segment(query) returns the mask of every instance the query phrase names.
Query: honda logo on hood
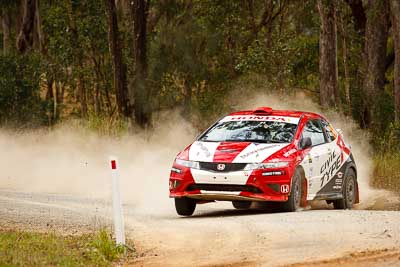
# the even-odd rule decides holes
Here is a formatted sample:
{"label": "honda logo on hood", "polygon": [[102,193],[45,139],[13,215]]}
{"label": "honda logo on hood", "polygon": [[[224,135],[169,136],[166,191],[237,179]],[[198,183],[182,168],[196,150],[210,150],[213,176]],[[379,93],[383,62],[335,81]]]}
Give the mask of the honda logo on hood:
{"label": "honda logo on hood", "polygon": [[223,171],[225,168],[225,164],[219,164],[218,163],[217,168],[219,171]]}

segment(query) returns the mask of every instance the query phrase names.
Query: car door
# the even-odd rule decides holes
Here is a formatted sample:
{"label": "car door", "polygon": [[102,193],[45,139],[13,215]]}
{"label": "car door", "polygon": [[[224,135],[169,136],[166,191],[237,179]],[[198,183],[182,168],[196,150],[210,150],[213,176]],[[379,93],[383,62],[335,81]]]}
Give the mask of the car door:
{"label": "car door", "polygon": [[317,194],[320,190],[323,185],[321,182],[327,163],[332,152],[327,140],[321,124],[318,119],[312,119],[308,121],[303,129],[302,138],[310,137],[312,144],[312,146],[308,153],[304,158],[302,162],[302,165],[304,169],[306,178],[308,182],[308,194],[307,199],[310,200],[315,198]]}
{"label": "car door", "polygon": [[318,197],[326,198],[333,197],[337,196],[342,193],[343,176],[344,170],[341,170],[344,162],[347,158],[345,153],[338,144],[338,135],[330,123],[322,119],[321,121],[325,134],[326,134],[328,151],[329,155],[328,160],[322,168],[321,188],[317,194]]}

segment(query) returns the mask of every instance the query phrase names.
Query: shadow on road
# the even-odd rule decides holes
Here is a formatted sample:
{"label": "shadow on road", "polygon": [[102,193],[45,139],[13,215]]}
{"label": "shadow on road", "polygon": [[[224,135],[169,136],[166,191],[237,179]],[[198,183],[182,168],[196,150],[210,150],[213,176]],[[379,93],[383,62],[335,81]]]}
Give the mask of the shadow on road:
{"label": "shadow on road", "polygon": [[234,209],[232,206],[232,209],[226,209],[208,211],[204,211],[198,212],[191,216],[190,218],[199,218],[222,217],[227,217],[250,216],[266,214],[284,213],[284,212],[279,204],[280,203],[259,203],[258,205],[254,206],[250,209],[242,210]]}

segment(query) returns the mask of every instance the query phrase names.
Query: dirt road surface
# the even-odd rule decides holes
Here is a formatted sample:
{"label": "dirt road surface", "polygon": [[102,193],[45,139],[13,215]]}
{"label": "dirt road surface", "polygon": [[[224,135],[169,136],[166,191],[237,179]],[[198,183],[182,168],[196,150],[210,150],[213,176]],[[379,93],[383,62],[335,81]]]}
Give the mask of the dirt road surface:
{"label": "dirt road surface", "polygon": [[[221,202],[198,206],[194,216],[189,218],[178,217],[175,213],[171,199],[169,208],[157,209],[157,203],[151,203],[155,208],[142,209],[130,204],[124,205],[125,221],[129,238],[134,239],[140,256],[133,264],[140,266],[288,266],[400,266],[400,211],[353,210],[335,210],[324,208],[310,209],[294,213],[274,213],[256,210],[244,211],[233,210],[230,203]],[[0,227],[41,230],[45,231],[52,230],[68,233],[75,233],[111,224],[111,204],[104,200],[78,197],[70,195],[57,195],[38,193],[26,193],[11,191],[0,191]]]}

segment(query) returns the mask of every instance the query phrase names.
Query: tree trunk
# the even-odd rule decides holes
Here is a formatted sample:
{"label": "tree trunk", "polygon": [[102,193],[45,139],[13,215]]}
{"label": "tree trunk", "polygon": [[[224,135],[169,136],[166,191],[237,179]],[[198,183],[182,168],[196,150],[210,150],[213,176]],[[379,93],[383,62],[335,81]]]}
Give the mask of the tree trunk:
{"label": "tree trunk", "polygon": [[400,123],[400,2],[397,0],[391,0],[390,5],[391,11],[392,31],[394,42],[395,59],[394,66],[394,92],[395,114],[395,121]]}
{"label": "tree trunk", "polygon": [[49,125],[52,125],[54,121],[54,107],[55,103],[54,103],[53,84],[53,79],[49,77],[47,77],[46,85],[47,84],[46,100],[48,103],[48,119]]}
{"label": "tree trunk", "polygon": [[57,107],[56,112],[57,118],[55,119],[59,120],[61,116],[64,98],[64,87],[62,83],[60,82],[56,83],[55,84],[55,96],[57,104]]}
{"label": "tree trunk", "polygon": [[94,103],[94,111],[97,116],[100,115],[101,111],[100,100],[100,92],[99,85],[96,81],[94,84],[94,89],[95,93],[93,101]]}
{"label": "tree trunk", "polygon": [[33,32],[36,10],[36,0],[25,0],[24,3],[24,11],[23,15],[21,28],[17,39],[17,48],[20,53],[25,53],[28,49],[32,47],[33,43]]}
{"label": "tree trunk", "polygon": [[149,1],[141,0],[134,0],[133,9],[132,11],[134,28],[134,49],[135,53],[134,88],[133,87],[134,95],[135,111],[134,113],[136,122],[140,127],[145,128],[149,127],[151,123],[152,110],[151,105],[151,98],[148,86],[147,85],[147,22],[148,11],[149,5]]}
{"label": "tree trunk", "polygon": [[320,31],[320,43],[319,47],[320,55],[319,61],[320,83],[320,104],[324,107],[340,107],[340,98],[338,86],[338,74],[337,51],[337,34],[336,11],[336,0],[318,0],[318,8],[321,22]]}
{"label": "tree trunk", "polygon": [[2,13],[2,18],[1,16],[2,21],[2,25],[3,43],[3,53],[4,55],[8,53],[10,50],[10,29],[11,25],[10,16],[7,9],[3,8]]}
{"label": "tree trunk", "polygon": [[389,18],[388,1],[372,0],[368,0],[367,13],[370,14],[367,18],[365,41],[364,63],[363,65],[364,69],[363,88],[364,94],[363,121],[362,126],[369,127],[378,122],[377,116],[376,103],[382,90],[384,89],[385,77],[385,69],[386,51],[389,23],[388,16]]}
{"label": "tree trunk", "polygon": [[[79,71],[77,83],[79,100],[80,104],[81,112],[81,116],[84,118],[86,118],[88,114],[87,101],[87,96],[86,92],[85,81],[82,74],[81,75],[81,71]],[[82,65],[79,66],[82,67]]]}
{"label": "tree trunk", "polygon": [[105,0],[106,9],[108,20],[108,28],[109,48],[112,59],[114,75],[114,86],[116,93],[116,100],[119,114],[123,115],[125,117],[129,118],[131,115],[131,111],[130,106],[128,100],[127,85],[126,76],[126,67],[123,61],[121,43],[119,35],[118,23],[115,2],[114,0]]}
{"label": "tree trunk", "polygon": [[73,0],[70,0],[68,6],[69,25],[71,32],[71,43],[73,51],[74,62],[75,68],[73,68],[73,72],[76,73],[77,83],[77,87],[79,102],[80,103],[81,115],[83,118],[87,117],[87,101],[85,84],[83,74],[82,72],[83,68],[83,51],[79,48],[78,34],[75,21],[73,6]]}
{"label": "tree trunk", "polygon": [[354,24],[354,28],[359,34],[362,38],[365,34],[366,20],[367,20],[365,12],[363,5],[362,0],[345,0],[349,5],[351,9]]}
{"label": "tree trunk", "polygon": [[35,24],[36,28],[36,32],[39,50],[41,54],[46,56],[47,54],[47,52],[45,48],[45,38],[44,33],[42,30],[42,21],[40,13],[39,2],[39,0],[36,0],[36,10],[35,19],[36,23]]}
{"label": "tree trunk", "polygon": [[346,105],[348,114],[351,114],[351,109],[350,90],[350,79],[348,67],[347,58],[347,42],[346,38],[347,36],[346,25],[344,25],[342,14],[340,16],[340,25],[342,40],[342,55],[343,61],[344,75],[345,91]]}
{"label": "tree trunk", "polygon": [[191,115],[192,97],[192,88],[190,82],[189,83],[190,77],[186,77],[184,81],[184,104],[183,117],[189,120],[190,120]]}

